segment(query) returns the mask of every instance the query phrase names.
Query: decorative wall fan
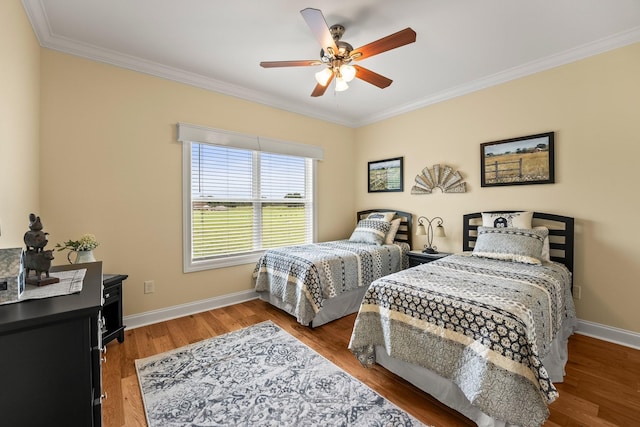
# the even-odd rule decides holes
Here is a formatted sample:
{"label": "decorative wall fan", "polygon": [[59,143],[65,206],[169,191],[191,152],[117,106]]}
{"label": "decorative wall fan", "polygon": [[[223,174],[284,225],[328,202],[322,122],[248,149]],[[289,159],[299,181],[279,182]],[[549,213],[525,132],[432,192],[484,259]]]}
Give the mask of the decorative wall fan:
{"label": "decorative wall fan", "polygon": [[340,40],[345,30],[344,26],[338,24],[328,27],[322,12],[318,9],[306,8],[300,12],[322,47],[319,60],[266,61],[259,64],[265,68],[326,65],[324,69],[316,74],[317,85],[310,96],[315,97],[322,96],[333,79],[336,80],[335,91],[345,91],[348,87],[348,82],[356,77],[380,88],[386,88],[391,84],[392,80],[363,67],[351,64],[352,61],[357,61],[415,42],[417,34],[410,27],[355,49],[348,43]]}

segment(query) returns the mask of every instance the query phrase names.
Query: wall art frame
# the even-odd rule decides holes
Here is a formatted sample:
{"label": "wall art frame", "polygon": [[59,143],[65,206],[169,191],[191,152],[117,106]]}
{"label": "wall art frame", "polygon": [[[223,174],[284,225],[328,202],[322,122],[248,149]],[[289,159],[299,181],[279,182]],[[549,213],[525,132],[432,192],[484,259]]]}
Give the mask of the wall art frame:
{"label": "wall art frame", "polygon": [[403,157],[393,158],[368,162],[368,193],[379,192],[403,192],[404,188],[403,183],[403,177],[404,173],[403,164]]}
{"label": "wall art frame", "polygon": [[481,187],[540,184],[546,184],[555,183],[554,132],[543,133],[484,143],[480,144],[481,176]]}

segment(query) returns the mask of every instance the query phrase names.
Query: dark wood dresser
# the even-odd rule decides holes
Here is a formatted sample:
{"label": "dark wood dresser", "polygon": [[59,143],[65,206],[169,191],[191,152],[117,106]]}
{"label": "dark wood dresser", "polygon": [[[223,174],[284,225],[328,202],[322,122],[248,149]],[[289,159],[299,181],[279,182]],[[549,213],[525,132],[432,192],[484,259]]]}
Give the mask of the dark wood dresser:
{"label": "dark wood dresser", "polygon": [[87,268],[81,292],[74,294],[35,300],[29,300],[0,306],[0,424],[8,426],[31,426],[100,427],[102,423],[101,407],[102,393],[101,363],[103,350],[101,327],[101,311],[103,302],[102,283],[102,262],[53,267],[52,271],[69,270]]}

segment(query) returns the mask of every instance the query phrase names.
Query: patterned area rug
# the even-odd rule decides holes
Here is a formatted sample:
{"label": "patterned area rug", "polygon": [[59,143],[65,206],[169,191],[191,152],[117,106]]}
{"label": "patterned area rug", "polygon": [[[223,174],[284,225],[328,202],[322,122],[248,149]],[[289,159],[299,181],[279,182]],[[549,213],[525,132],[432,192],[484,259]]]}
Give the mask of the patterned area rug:
{"label": "patterned area rug", "polygon": [[149,427],[186,426],[411,426],[424,426],[419,421],[383,398],[371,389],[271,322],[267,321],[250,327],[147,358],[135,361]]}

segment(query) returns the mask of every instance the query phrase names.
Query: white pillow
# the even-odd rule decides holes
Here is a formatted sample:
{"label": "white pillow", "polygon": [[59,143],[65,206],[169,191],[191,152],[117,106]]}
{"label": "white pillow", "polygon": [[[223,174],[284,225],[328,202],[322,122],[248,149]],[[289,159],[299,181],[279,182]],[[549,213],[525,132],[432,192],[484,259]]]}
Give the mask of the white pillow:
{"label": "white pillow", "polygon": [[368,215],[366,219],[379,220],[385,221],[387,222],[391,222],[396,213],[397,212],[373,212]]}
{"label": "white pillow", "polygon": [[391,224],[390,228],[386,235],[384,244],[390,245],[393,244],[396,235],[400,225],[402,219],[401,218],[397,218],[393,220],[392,220],[390,224]]}
{"label": "white pillow", "polygon": [[523,211],[525,212],[512,212],[482,213],[483,223],[482,227],[497,228],[511,228],[532,229],[532,218],[533,212]]}

